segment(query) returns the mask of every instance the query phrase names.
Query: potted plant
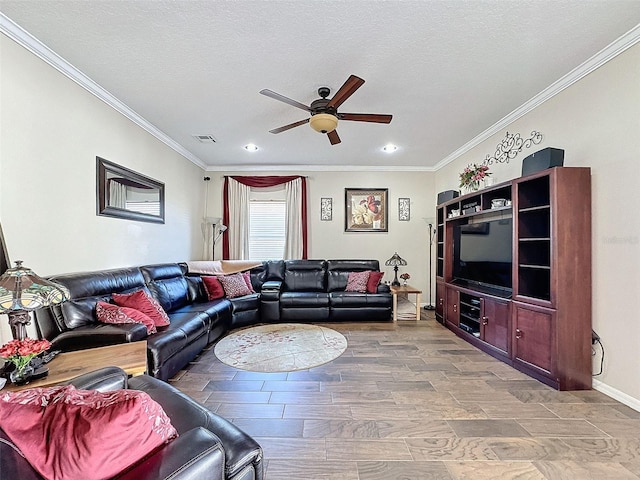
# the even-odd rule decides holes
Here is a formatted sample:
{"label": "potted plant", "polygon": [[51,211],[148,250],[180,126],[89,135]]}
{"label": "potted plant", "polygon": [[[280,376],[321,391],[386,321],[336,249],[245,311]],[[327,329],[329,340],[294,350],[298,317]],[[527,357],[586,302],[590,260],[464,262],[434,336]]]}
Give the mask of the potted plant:
{"label": "potted plant", "polygon": [[51,345],[49,341],[45,340],[36,340],[27,337],[22,340],[13,340],[0,347],[0,356],[13,364],[15,368],[10,374],[10,379],[13,384],[20,385],[28,383],[30,378],[33,373],[33,368],[30,364],[31,360],[37,355],[49,349]]}
{"label": "potted plant", "polygon": [[460,175],[460,187],[467,192],[477,191],[480,185],[480,181],[482,181],[486,178],[491,175],[488,166],[483,164],[479,165],[474,163],[467,166]]}

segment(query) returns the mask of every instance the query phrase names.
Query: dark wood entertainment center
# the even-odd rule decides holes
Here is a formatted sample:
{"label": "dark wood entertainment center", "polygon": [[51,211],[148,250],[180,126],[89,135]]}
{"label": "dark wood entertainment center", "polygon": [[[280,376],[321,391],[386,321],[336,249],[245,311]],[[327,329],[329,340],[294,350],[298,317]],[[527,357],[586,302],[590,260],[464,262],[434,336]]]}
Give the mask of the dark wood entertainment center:
{"label": "dark wood entertainment center", "polygon": [[[459,336],[491,355],[527,374],[559,390],[577,390],[590,389],[592,385],[591,344],[591,169],[584,167],[555,167],[453,199],[437,206],[436,318]],[[460,242],[460,226],[510,219],[512,224],[511,288],[478,282],[468,282],[457,277],[454,262]]]}

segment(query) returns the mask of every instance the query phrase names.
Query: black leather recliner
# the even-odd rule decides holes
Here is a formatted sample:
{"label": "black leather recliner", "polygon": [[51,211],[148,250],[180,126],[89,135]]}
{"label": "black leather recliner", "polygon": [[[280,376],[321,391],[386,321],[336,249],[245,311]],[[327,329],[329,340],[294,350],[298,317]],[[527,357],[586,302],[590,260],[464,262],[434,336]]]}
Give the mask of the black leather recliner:
{"label": "black leather recliner", "polygon": [[[191,479],[236,480],[263,480],[263,453],[259,443],[230,422],[210,411],[172,386],[157,379],[144,375],[128,379],[126,373],[117,367],[109,367],[77,377],[69,382],[79,389],[93,389],[103,391],[127,388],[144,391],[163,408],[178,432],[179,436],[117,478],[126,480]],[[42,479],[21,454],[2,429],[0,429],[0,477],[4,479],[37,480]]]}
{"label": "black leather recliner", "polygon": [[[350,272],[368,270],[379,271],[378,260],[279,260],[266,262],[250,271],[252,286],[257,293],[237,298],[209,301],[200,274],[189,274],[187,264],[170,263],[92,272],[59,275],[49,278],[66,286],[71,294],[71,299],[63,304],[37,310],[35,314],[38,337],[51,340],[53,350],[71,351],[141,340],[147,340],[147,364],[149,375],[167,381],[200,353],[205,346],[215,341],[229,330],[259,323],[283,322],[368,321],[390,321],[392,311],[392,298],[388,285],[380,284],[376,293],[344,292]],[[95,306],[98,301],[110,301],[112,293],[128,293],[145,287],[170,316],[170,326],[159,328],[156,334],[148,336],[144,326],[137,324],[112,325],[99,323],[95,317]]]}

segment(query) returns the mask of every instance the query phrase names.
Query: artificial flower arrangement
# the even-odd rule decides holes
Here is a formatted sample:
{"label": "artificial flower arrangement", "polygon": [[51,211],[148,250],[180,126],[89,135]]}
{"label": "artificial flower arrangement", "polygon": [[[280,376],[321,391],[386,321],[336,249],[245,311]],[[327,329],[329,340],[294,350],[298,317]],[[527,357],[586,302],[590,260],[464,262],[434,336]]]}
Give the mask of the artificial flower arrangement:
{"label": "artificial flower arrangement", "polygon": [[483,164],[479,165],[474,163],[466,167],[460,175],[460,188],[467,188],[471,190],[477,190],[479,187],[479,183],[487,177],[491,175],[489,171],[489,167]]}
{"label": "artificial flower arrangement", "polygon": [[402,273],[399,277],[406,283],[411,277],[409,273]]}
{"label": "artificial flower arrangement", "polygon": [[48,340],[35,340],[28,337],[22,340],[13,340],[0,347],[0,357],[5,359],[14,364],[16,373],[19,374],[23,373],[27,366],[29,366],[31,360],[37,355],[49,349],[52,346]]}

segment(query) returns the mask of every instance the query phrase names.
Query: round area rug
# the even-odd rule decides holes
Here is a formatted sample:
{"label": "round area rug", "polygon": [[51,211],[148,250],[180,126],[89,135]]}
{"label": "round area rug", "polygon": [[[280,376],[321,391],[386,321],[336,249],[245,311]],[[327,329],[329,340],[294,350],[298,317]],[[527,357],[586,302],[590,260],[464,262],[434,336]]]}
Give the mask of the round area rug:
{"label": "round area rug", "polygon": [[240,369],[258,372],[287,372],[312,368],[329,362],[338,357],[346,350],[347,340],[341,333],[321,326],[302,324],[273,324],[253,327],[232,333],[219,341],[214,348],[214,353],[219,360],[227,365]]}

